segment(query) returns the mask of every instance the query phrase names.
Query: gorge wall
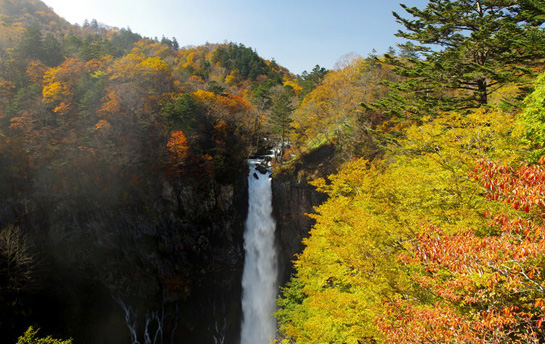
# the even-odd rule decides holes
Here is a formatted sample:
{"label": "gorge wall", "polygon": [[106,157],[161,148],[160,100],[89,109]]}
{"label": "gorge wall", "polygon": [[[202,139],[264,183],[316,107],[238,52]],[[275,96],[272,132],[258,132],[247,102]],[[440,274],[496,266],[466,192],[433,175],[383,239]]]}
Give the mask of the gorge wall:
{"label": "gorge wall", "polygon": [[110,203],[88,202],[83,199],[53,199],[49,196],[31,199],[23,205],[4,203],[0,212],[1,221],[16,222],[27,234],[31,248],[29,252],[36,263],[32,271],[33,282],[22,290],[19,297],[29,303],[16,306],[22,313],[16,314],[11,310],[6,314],[0,314],[13,327],[9,342],[15,342],[30,320],[41,327],[43,332],[63,337],[71,336],[77,344],[145,342],[148,335],[153,343],[187,342],[202,343],[235,343],[240,332],[240,285],[243,263],[242,236],[248,205],[246,171],[242,170],[239,178],[228,183],[207,179],[199,182],[177,179],[155,184],[145,191],[146,197],[137,201],[138,197],[126,197],[132,201]]}
{"label": "gorge wall", "polygon": [[279,268],[280,284],[284,285],[292,272],[292,265],[291,261],[295,259],[295,254],[301,252],[305,248],[301,241],[307,237],[314,220],[306,215],[314,212],[314,207],[319,205],[325,200],[325,196],[315,191],[314,187],[310,185],[305,181],[298,181],[294,178],[286,177],[273,178],[273,204],[274,214],[277,225],[277,239],[279,250]]}
{"label": "gorge wall", "polygon": [[[248,166],[244,164],[235,178],[192,177],[158,178],[136,187],[123,187],[103,198],[80,194],[41,192],[48,185],[38,178],[20,199],[9,199],[0,204],[0,222],[15,223],[26,236],[20,240],[28,243],[28,253],[34,260],[29,281],[14,293],[3,291],[4,299],[12,306],[0,311],[0,321],[9,326],[6,336],[8,342],[16,342],[17,337],[31,324],[37,324],[43,332],[61,338],[72,337],[77,344],[146,343],[146,336],[151,337],[150,343],[237,343],[240,335],[241,307],[241,281],[244,258],[242,245],[245,220],[248,212]],[[318,193],[308,183],[310,171],[322,170],[321,165],[329,165],[328,155],[322,151],[313,156],[304,158],[293,172],[277,174],[272,180],[273,214],[277,224],[276,235],[279,252],[279,282],[282,286],[291,274],[294,254],[303,251],[302,239],[307,236],[313,222],[306,214],[325,200],[325,195]]]}
{"label": "gorge wall", "polygon": [[308,182],[319,177],[325,177],[333,172],[333,165],[334,147],[326,145],[302,157],[291,170],[277,173],[272,180],[273,204],[273,211],[277,225],[276,230],[279,249],[279,279],[280,285],[284,285],[294,271],[292,262],[295,258],[295,254],[301,253],[304,248],[302,240],[309,235],[309,231],[315,221],[305,214],[315,213],[314,207],[318,206],[326,200],[327,195],[318,192]]}

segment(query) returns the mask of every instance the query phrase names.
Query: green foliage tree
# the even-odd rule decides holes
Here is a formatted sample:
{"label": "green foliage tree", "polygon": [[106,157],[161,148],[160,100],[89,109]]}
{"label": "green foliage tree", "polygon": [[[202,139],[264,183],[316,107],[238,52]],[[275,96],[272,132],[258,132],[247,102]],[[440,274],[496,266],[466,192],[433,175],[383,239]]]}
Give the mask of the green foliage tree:
{"label": "green foliage tree", "polygon": [[534,85],[535,89],[525,100],[526,104],[524,111],[519,114],[519,120],[520,118],[518,129],[522,139],[522,143],[528,152],[528,156],[527,157],[530,162],[536,163],[541,157],[545,155],[545,73],[542,73],[537,79]]}
{"label": "green foliage tree", "polygon": [[16,48],[15,53],[18,58],[25,60],[39,60],[51,67],[56,66],[62,62],[63,58],[62,47],[58,40],[50,33],[44,37],[40,27],[38,24],[34,23],[26,28],[24,33]]}
{"label": "green foliage tree", "polygon": [[122,28],[115,34],[111,37],[111,41],[112,45],[118,48],[122,53],[126,54],[130,52],[135,43],[141,40],[142,36],[136,33],[133,33],[130,28]]}
{"label": "green foliage tree", "polygon": [[216,94],[221,94],[225,92],[225,87],[224,87],[219,83],[216,81],[211,81],[209,82],[208,83],[208,87],[207,85],[206,91],[212,92]]}
{"label": "green foliage tree", "polygon": [[40,26],[36,23],[35,23],[25,28],[23,36],[19,42],[16,51],[17,55],[21,58],[33,60],[32,59],[40,60],[43,55],[43,37]]}
{"label": "green foliage tree", "polygon": [[64,59],[62,47],[58,40],[50,33],[44,37],[43,44],[43,50],[42,54],[43,54],[42,62],[47,65],[51,67],[58,66]]}
{"label": "green foliage tree", "polygon": [[325,76],[329,71],[323,67],[316,65],[311,72],[303,71],[301,75],[296,77],[298,80],[302,88],[302,90],[299,96],[301,100],[302,99],[313,90],[320,85]]}
{"label": "green foliage tree", "polygon": [[[394,94],[378,103],[383,110],[404,117],[419,117],[435,109],[450,110],[475,108],[488,104],[491,95],[507,84],[523,82],[524,77],[532,73],[531,67],[535,66],[545,55],[545,34],[541,24],[545,21],[543,7],[540,1],[468,0],[459,1],[445,0],[432,0],[422,9],[400,5],[413,18],[405,18],[394,12],[396,20],[405,27],[405,31],[399,31],[396,36],[409,40],[407,44],[401,44],[401,48],[411,52],[412,58],[399,58],[389,57],[388,62],[395,66],[395,72],[404,77],[404,81],[394,84]],[[421,55],[422,59],[415,59],[414,54]]]}
{"label": "green foliage tree", "polygon": [[44,337],[38,337],[37,334],[39,330],[38,329],[34,330],[34,329],[31,325],[23,335],[19,337],[17,344],[72,344],[72,339],[64,340],[55,339],[50,336]]}
{"label": "green foliage tree", "polygon": [[[218,47],[214,52],[211,61],[214,64],[219,62],[221,66],[225,67],[228,72],[238,71],[244,79],[248,79],[252,81],[255,81],[259,75],[267,76],[271,69],[265,62],[253,49],[246,47],[242,44],[229,43],[228,45]],[[282,81],[277,79],[276,84]]]}
{"label": "green foliage tree", "polygon": [[259,113],[263,113],[270,109],[272,102],[270,94],[270,90],[273,85],[270,81],[265,83],[261,83],[256,86],[252,96],[252,103],[256,108]]}
{"label": "green foliage tree", "polygon": [[169,98],[162,102],[161,114],[166,120],[166,125],[169,130],[174,131],[181,130],[188,133],[192,131],[198,117],[198,106],[191,94],[185,93],[173,98]]}
{"label": "green foliage tree", "polygon": [[293,91],[290,89],[285,89],[274,99],[271,111],[270,121],[271,125],[270,128],[272,132],[279,136],[280,144],[280,163],[284,162],[284,157],[285,147],[288,143],[288,139],[290,131],[290,125],[292,121],[291,115],[295,109],[292,100],[293,96]]}

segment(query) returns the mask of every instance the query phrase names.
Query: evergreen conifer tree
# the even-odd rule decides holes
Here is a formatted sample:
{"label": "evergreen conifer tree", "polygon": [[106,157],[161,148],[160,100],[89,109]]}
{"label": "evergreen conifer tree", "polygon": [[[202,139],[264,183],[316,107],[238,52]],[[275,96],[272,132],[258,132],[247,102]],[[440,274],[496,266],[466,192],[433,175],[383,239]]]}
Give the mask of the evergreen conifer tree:
{"label": "evergreen conifer tree", "polygon": [[271,128],[273,132],[279,136],[280,142],[280,162],[282,163],[285,150],[286,140],[287,142],[291,121],[292,123],[291,115],[295,108],[292,102],[292,91],[289,89],[285,89],[275,100],[272,107],[270,120],[272,125]]}
{"label": "evergreen conifer tree", "polygon": [[385,112],[404,117],[418,118],[435,110],[460,110],[480,107],[489,103],[489,96],[506,84],[521,82],[526,75],[532,74],[532,69],[545,55],[545,32],[541,26],[545,21],[545,7],[541,1],[534,0],[430,0],[425,8],[401,6],[412,18],[405,18],[394,12],[396,20],[405,27],[405,31],[400,30],[396,35],[409,41],[400,45],[401,50],[412,51],[409,57],[398,58],[386,55],[387,62],[393,65],[396,73],[404,77],[403,81],[392,85],[393,89],[391,95],[377,104]]}

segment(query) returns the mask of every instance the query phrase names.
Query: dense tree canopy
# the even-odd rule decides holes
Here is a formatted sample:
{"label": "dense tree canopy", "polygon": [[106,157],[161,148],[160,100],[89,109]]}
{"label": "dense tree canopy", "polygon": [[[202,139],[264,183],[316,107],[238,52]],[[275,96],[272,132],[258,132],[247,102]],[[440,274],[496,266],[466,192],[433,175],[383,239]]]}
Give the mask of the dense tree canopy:
{"label": "dense tree canopy", "polygon": [[544,22],[543,7],[539,1],[469,1],[432,0],[423,9],[401,5],[410,17],[405,18],[394,12],[395,19],[405,27],[404,31],[399,31],[397,36],[410,41],[403,46],[422,58],[397,58],[390,56],[388,60],[395,68],[396,73],[407,78],[401,83],[395,84],[395,92],[382,102],[381,108],[386,111],[408,117],[421,116],[436,109],[447,110],[475,108],[490,103],[490,96],[506,85],[511,84],[522,86],[528,81],[522,79],[532,73],[532,68],[538,65],[545,55],[545,35],[540,25]]}
{"label": "dense tree canopy", "polygon": [[[128,29],[115,29],[91,20],[80,26],[69,25],[36,0],[0,1],[0,302],[0,331],[13,341],[23,333],[19,342],[70,343],[36,335],[29,322],[46,322],[50,311],[59,333],[75,333],[86,339],[69,314],[47,309],[48,303],[33,305],[34,300],[70,289],[70,283],[54,284],[54,266],[74,265],[66,273],[88,274],[93,287],[107,280],[116,296],[152,283],[154,296],[166,304],[172,299],[184,300],[199,289],[204,274],[227,255],[239,255],[235,244],[227,254],[209,243],[238,240],[223,227],[209,224],[223,215],[216,211],[236,206],[230,203],[252,153],[280,145],[280,158],[273,162],[275,173],[285,173],[303,184],[310,175],[332,175],[309,182],[328,198],[311,216],[315,223],[294,263],[295,273],[278,298],[279,341],[285,343],[543,343],[545,224],[543,217],[545,74],[541,74],[545,56],[545,6],[541,0],[429,0],[424,8],[402,6],[409,18],[393,13],[403,28],[400,54],[345,55],[331,71],[319,66],[296,77],[273,60],[264,60],[253,49],[234,42],[180,48],[175,39],[147,39]],[[308,155],[330,146],[333,160],[318,155],[317,171],[297,170]],[[176,307],[189,332],[200,322]],[[46,246],[55,248],[48,257],[43,254]],[[115,251],[116,263],[104,258]],[[131,273],[115,275],[123,267]]]}
{"label": "dense tree canopy", "polygon": [[299,97],[304,98],[308,94],[314,89],[320,85],[325,75],[327,74],[328,70],[323,67],[316,65],[311,72],[303,71],[302,73],[298,78],[300,85],[301,83],[302,91]]}
{"label": "dense tree canopy", "polygon": [[[543,76],[539,76],[522,109],[502,107],[502,102],[516,102],[515,88],[522,90],[532,89],[532,74],[542,70],[543,46],[543,5],[538,1],[432,1],[423,9],[402,6],[413,18],[395,17],[407,28],[398,35],[410,41],[402,47],[402,58],[389,55],[367,59],[367,70],[375,70],[373,74],[361,74],[362,67],[328,72],[320,86],[307,95],[294,114],[294,131],[299,137],[316,138],[332,132],[326,129],[351,124],[360,129],[362,122],[349,122],[351,110],[353,118],[382,119],[368,129],[375,144],[382,145],[383,153],[372,161],[360,159],[342,166],[337,174],[313,182],[317,189],[328,194],[328,200],[316,209],[315,224],[304,242],[306,247],[295,261],[296,272],[278,300],[279,341],[286,343],[543,343],[543,252],[542,224]],[[368,82],[360,89],[365,75],[376,77],[383,60],[392,65],[398,79],[382,73],[376,89]],[[339,83],[343,74],[352,70],[352,82]],[[341,106],[360,100],[363,107]],[[348,142],[335,135],[342,150]],[[374,89],[374,98],[365,96]]]}
{"label": "dense tree canopy", "polygon": [[[221,253],[222,245],[237,240],[236,234],[217,224],[235,220],[223,218],[221,212],[231,211],[233,199],[240,197],[233,192],[247,169],[246,159],[255,150],[268,129],[270,113],[260,113],[251,101],[253,91],[259,87],[283,87],[284,82],[296,84],[295,77],[275,62],[262,59],[253,49],[236,44],[211,44],[180,49],[175,39],[146,39],[128,29],[111,28],[94,20],[80,27],[63,22],[38,0],[0,1],[0,281],[0,329],[2,340],[14,343],[20,335],[20,342],[69,343],[48,337],[40,338],[32,328],[21,335],[30,324],[37,324],[47,333],[60,333],[82,343],[91,341],[96,329],[74,314],[85,312],[95,305],[79,306],[79,302],[87,302],[109,288],[105,308],[118,296],[132,295],[128,289],[157,298],[156,305],[183,304],[190,293],[200,293],[204,269],[219,269],[216,256],[235,252]],[[61,282],[65,273],[71,275],[70,283]],[[81,295],[78,283],[87,285]],[[198,325],[186,323],[189,332]],[[236,259],[225,264],[237,264]],[[62,305],[56,308],[62,295]]]}
{"label": "dense tree canopy", "polygon": [[336,142],[345,159],[360,156],[372,156],[376,154],[376,144],[373,140],[373,131],[384,123],[387,118],[382,111],[367,111],[364,107],[360,106],[362,102],[370,103],[382,98],[388,93],[388,87],[384,85],[384,81],[392,81],[396,78],[389,67],[371,58],[366,59],[358,56],[350,56],[344,65],[325,74],[322,81],[302,100],[292,117],[292,140],[300,151],[312,149],[325,143]]}
{"label": "dense tree canopy", "polygon": [[330,185],[321,179],[314,182],[318,189],[328,193],[329,200],[317,209],[316,223],[305,243],[307,247],[295,262],[297,274],[279,302],[281,309],[278,313],[281,331],[298,343],[354,343],[381,340],[382,336],[375,323],[376,318],[385,314],[384,301],[408,297],[426,300],[422,290],[414,287],[411,278],[421,270],[405,267],[398,257],[406,250],[406,244],[427,231],[422,224],[444,227],[446,232],[452,233],[469,226],[486,226],[487,220],[482,215],[490,201],[479,196],[481,188],[467,176],[473,169],[475,158],[485,153],[508,160],[513,160],[508,134],[513,120],[511,115],[495,112],[486,113],[479,111],[468,117],[456,114],[408,130],[406,140],[395,154],[375,163],[361,160],[348,164],[338,174],[330,176]]}

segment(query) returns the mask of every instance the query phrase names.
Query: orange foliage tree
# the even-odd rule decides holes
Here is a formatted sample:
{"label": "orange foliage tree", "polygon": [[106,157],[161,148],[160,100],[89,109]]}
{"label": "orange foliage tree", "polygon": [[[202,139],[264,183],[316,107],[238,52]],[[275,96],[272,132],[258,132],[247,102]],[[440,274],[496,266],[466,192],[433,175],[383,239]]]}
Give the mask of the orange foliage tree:
{"label": "orange foliage tree", "polygon": [[471,175],[485,187],[487,196],[492,200],[510,203],[514,209],[512,214],[486,215],[491,219],[489,228],[467,229],[453,234],[431,225],[413,241],[408,252],[400,256],[401,260],[420,273],[415,274],[415,282],[424,293],[418,303],[408,298],[387,303],[389,315],[377,320],[388,342],[401,343],[542,343],[545,339],[542,325],[545,320],[544,294],[545,290],[545,171],[543,158],[538,165],[515,168],[498,164],[489,160],[480,160]]}
{"label": "orange foliage tree", "polygon": [[29,78],[32,83],[39,84],[41,85],[43,83],[44,75],[46,72],[48,68],[46,65],[41,62],[37,60],[34,60],[29,63],[27,67],[26,74]]}
{"label": "orange foliage tree", "polygon": [[202,90],[198,90],[192,94],[196,102],[206,115],[212,119],[212,122],[223,121],[224,131],[229,131],[234,135],[242,136],[245,133],[250,133],[253,129],[252,125],[255,121],[256,114],[249,102],[241,97],[230,93],[216,94],[212,92]]}
{"label": "orange foliage tree", "polygon": [[188,154],[189,146],[186,137],[182,131],[177,131],[172,133],[170,139],[168,140],[167,147],[172,156],[173,159],[176,164],[180,164],[184,161]]}
{"label": "orange foliage tree", "polygon": [[251,106],[246,100],[239,96],[229,93],[219,94],[219,95],[212,92],[202,90],[198,90],[192,94],[199,104],[206,110],[208,114],[214,117],[232,121],[238,117],[250,115],[251,110]]}

